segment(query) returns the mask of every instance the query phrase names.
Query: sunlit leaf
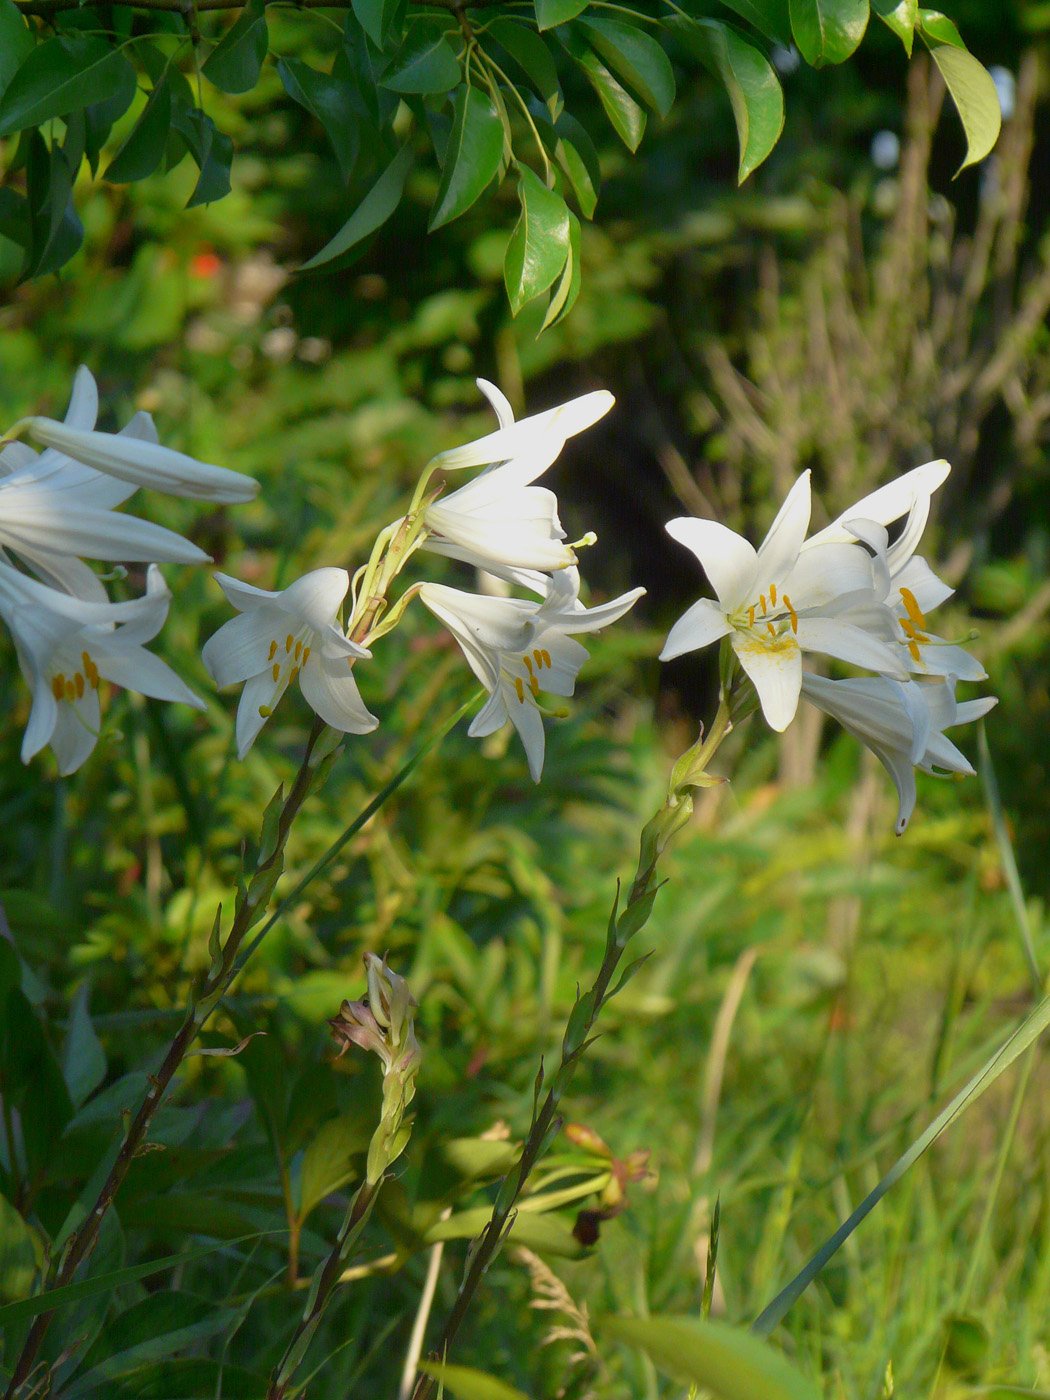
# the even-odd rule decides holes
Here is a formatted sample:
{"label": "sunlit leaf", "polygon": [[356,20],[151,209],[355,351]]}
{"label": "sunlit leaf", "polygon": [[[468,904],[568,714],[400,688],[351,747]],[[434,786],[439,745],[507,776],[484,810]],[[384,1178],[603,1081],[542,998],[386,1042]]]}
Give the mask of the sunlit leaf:
{"label": "sunlit leaf", "polygon": [[581,227],[579,219],[571,211],[569,217],[570,227],[569,250],[565,267],[553,292],[540,332],[557,324],[568,315],[576,301],[582,283],[581,268]]}
{"label": "sunlit leaf", "polygon": [[591,0],[535,0],[535,11],[538,29],[542,31],[567,22],[581,13]]}
{"label": "sunlit leaf", "polygon": [[393,213],[400,202],[412,160],[411,150],[406,146],[400,150],[344,225],[322,250],[300,266],[299,271],[307,271],[323,265],[344,254],[375,232]]}
{"label": "sunlit leaf", "polygon": [[566,49],[580,66],[597,95],[610,122],[622,141],[632,152],[637,150],[645,130],[646,114],[609,70],[594,51],[585,43],[580,35],[570,31],[559,35]]}
{"label": "sunlit leaf", "polygon": [[526,303],[548,289],[564,267],[569,247],[569,212],[562,198],[544,185],[530,168],[521,166],[518,191],[521,211],[507,247],[504,263],[504,276],[512,313],[516,315]]}
{"label": "sunlit leaf", "polygon": [[920,33],[941,73],[961,119],[967,141],[967,153],[959,171],[983,159],[994,147],[1001,128],[1001,108],[994,82],[982,64],[965,49],[954,25],[941,14],[928,10],[920,10]]}
{"label": "sunlit leaf", "polygon": [[694,1317],[659,1316],[636,1318],[607,1316],[600,1321],[601,1332],[644,1349],[657,1368],[679,1381],[701,1387],[719,1400],[818,1400],[819,1390],[772,1348],[745,1331]]}
{"label": "sunlit leaf", "polygon": [[672,27],[686,45],[721,81],[725,87],[732,107],[740,146],[738,181],[742,182],[768,155],[778,140],[784,124],[783,93],[775,72],[765,56],[743,40],[735,29],[718,21],[701,19],[693,23],[673,20]]}
{"label": "sunlit leaf", "polygon": [[789,0],[721,0],[724,5],[751,24],[769,39],[786,47],[792,43],[792,38],[789,11]]}
{"label": "sunlit leaf", "polygon": [[807,63],[814,67],[842,63],[854,52],[862,40],[869,17],[869,0],[790,0],[790,17],[793,36],[800,52]]}
{"label": "sunlit leaf", "polygon": [[603,18],[580,19],[579,23],[593,49],[602,57],[611,70],[651,107],[663,117],[667,116],[675,98],[675,81],[670,61],[659,42],[643,29],[616,19]]}
{"label": "sunlit leaf", "polygon": [[506,51],[526,76],[537,94],[544,101],[553,119],[557,117],[562,105],[562,95],[554,61],[546,42],[535,31],[507,17],[498,16],[488,24],[488,32]]}
{"label": "sunlit leaf", "polygon": [[437,1362],[422,1362],[419,1369],[439,1382],[444,1391],[458,1400],[529,1400],[528,1396],[501,1380],[479,1370],[460,1365]]}
{"label": "sunlit leaf", "polygon": [[455,93],[452,129],[446,147],[441,180],[429,224],[431,231],[457,218],[474,203],[499,172],[504,155],[504,135],[503,126],[491,98],[477,89],[463,84]]}
{"label": "sunlit leaf", "polygon": [[912,51],[914,31],[918,21],[919,10],[917,0],[871,0],[872,12],[901,40],[910,58]]}

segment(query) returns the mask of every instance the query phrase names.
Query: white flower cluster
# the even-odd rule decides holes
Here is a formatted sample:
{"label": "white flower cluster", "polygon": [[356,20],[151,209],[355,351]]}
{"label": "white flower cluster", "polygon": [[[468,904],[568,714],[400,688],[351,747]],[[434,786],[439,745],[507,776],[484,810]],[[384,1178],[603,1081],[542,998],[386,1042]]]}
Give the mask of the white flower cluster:
{"label": "white flower cluster", "polygon": [[[471,736],[489,735],[509,720],[521,735],[533,779],[540,780],[544,756],[541,692],[569,697],[587,652],[570,634],[595,630],[621,617],[645,590],[636,589],[611,602],[589,610],[579,600],[580,581],[573,548],[565,543],[553,492],[532,484],[556,459],[568,437],[595,423],[614,403],[609,393],[592,393],[516,423],[508,402],[494,385],[477,381],[499,417],[500,429],[468,445],[439,454],[425,474],[484,466],[478,476],[448,497],[433,497],[422,513],[422,528],[414,546],[455,558],[535,594],[538,600],[473,594],[428,581],[411,589],[451,632],[490,698],[469,727]],[[354,616],[344,628],[339,615],[351,581],[344,569],[326,567],[309,573],[281,592],[267,593],[218,574],[218,582],[241,615],[226,623],[204,646],[204,662],[219,686],[245,682],[237,715],[237,747],[243,757],[291,680],[297,677],[309,705],[332,727],[349,733],[366,733],[379,723],[363,704],[351,671],[355,660],[371,656],[364,643],[352,640]],[[362,616],[370,602],[364,585],[353,614]]]}
{"label": "white flower cluster", "polygon": [[[100,731],[100,679],[155,697],[203,708],[203,704],[165,663],[144,648],[165,622],[171,595],[157,566],[158,562],[203,563],[209,556],[176,533],[115,510],[141,486],[205,501],[232,502],[251,500],[259,487],[252,479],[160,446],[150,414],[138,412],[118,435],[95,431],[99,396],[91,373],[79,368],[64,423],[37,416],[22,419],[0,443],[0,616],[9,628],[33,701],[21,751],[25,762],[50,743],[63,775],[77,770],[94,749]],[[135,600],[115,604],[85,559],[148,563],[146,593]],[[45,448],[40,453],[16,438],[23,433]],[[36,577],[16,566],[16,558]]]}
{"label": "white flower cluster", "polygon": [[[687,518],[669,521],[667,531],[697,556],[718,599],[700,598],[672,628],[660,657],[666,661],[726,637],[755,691],[765,719],[774,730],[783,731],[794,717],[800,696],[825,711],[874,751],[894,779],[899,799],[897,833],[904,832],[917,800],[914,770],[972,774],[973,768],[942,731],[978,718],[995,705],[994,697],[956,703],[956,682],[986,679],[982,665],[964,649],[929,632],[925,616],[953,593],[915,552],[928,517],[932,495],[951,470],[945,461],[934,461],[919,467],[864,498],[808,540],[811,505],[809,472],[797,480],[759,549],[717,522]],[[876,673],[867,677],[834,681],[803,671],[802,652],[818,652]],[[887,527],[901,519],[904,524],[891,544]]]}

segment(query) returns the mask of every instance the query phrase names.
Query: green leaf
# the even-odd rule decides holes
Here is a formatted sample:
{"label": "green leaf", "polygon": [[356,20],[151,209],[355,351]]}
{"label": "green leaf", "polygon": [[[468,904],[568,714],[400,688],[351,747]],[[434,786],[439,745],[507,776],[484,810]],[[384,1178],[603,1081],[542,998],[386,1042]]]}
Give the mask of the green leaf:
{"label": "green leaf", "polygon": [[342,1116],[325,1123],[304,1151],[300,1166],[298,1220],[303,1221],[324,1198],[351,1180],[355,1173],[351,1165],[352,1156],[367,1151],[371,1133],[356,1114]]}
{"label": "green leaf", "polygon": [[487,32],[498,42],[526,76],[536,93],[546,105],[555,120],[564,105],[555,63],[546,42],[533,30],[507,17],[499,16],[489,23]]}
{"label": "green leaf", "polygon": [[44,1260],[44,1242],[7,1199],[0,1195],[0,1302],[25,1297],[34,1285]]}
{"label": "green leaf", "polygon": [[84,1359],[84,1367],[61,1392],[69,1400],[105,1394],[117,1378],[128,1374],[144,1364],[172,1357],[179,1351],[226,1330],[237,1314],[233,1309],[217,1307],[207,1299],[170,1289],[156,1291],[113,1316]]}
{"label": "green leaf", "polygon": [[166,75],[151,92],[146,105],[135,124],[104,173],[104,178],[115,184],[129,183],[145,178],[155,170],[163,157],[171,127],[172,98]]}
{"label": "green leaf", "polygon": [[200,171],[198,180],[186,205],[187,209],[219,200],[229,193],[233,151],[231,138],[217,130],[211,117],[198,108],[186,108],[176,101],[173,107],[173,127],[183,138]]}
{"label": "green leaf", "polygon": [[405,145],[399,152],[333,239],[318,253],[299,267],[300,272],[320,267],[345,253],[377,231],[393,213],[400,202],[412,160],[411,149]]}
{"label": "green leaf", "polygon": [[909,57],[912,52],[913,38],[919,15],[918,0],[871,0],[872,11],[901,41]]}
{"label": "green leaf", "polygon": [[439,1382],[442,1389],[460,1400],[530,1400],[524,1393],[502,1381],[476,1369],[460,1365],[430,1361],[420,1363],[419,1369]]}
{"label": "green leaf", "polygon": [[568,178],[581,211],[588,220],[592,218],[597,202],[598,192],[590,165],[576,145],[559,131],[554,153],[558,163]]}
{"label": "green leaf", "polygon": [[559,36],[567,51],[580,66],[598,97],[613,128],[627,147],[633,152],[637,150],[645,130],[646,114],[605,66],[596,53],[585,44],[573,30]]}
{"label": "green leaf", "polygon": [[701,1387],[718,1400],[816,1400],[820,1392],[773,1349],[745,1331],[694,1317],[654,1316],[646,1319],[608,1316],[601,1319],[601,1331],[643,1349],[658,1368],[679,1381]]}
{"label": "green leaf", "polygon": [[742,182],[767,157],[779,138],[784,124],[783,93],[773,68],[761,53],[742,39],[734,28],[715,20],[701,19],[691,23],[675,19],[668,23],[687,46],[724,84],[731,104],[737,129],[740,151],[738,182]]}
{"label": "green leaf", "polygon": [[0,188],[0,236],[26,250],[31,240],[31,225],[28,201],[9,188]]}
{"label": "green leaf", "polygon": [[475,88],[463,84],[455,92],[452,128],[446,148],[441,180],[428,228],[432,231],[457,218],[474,203],[500,170],[504,151],[503,127],[491,98]]}
{"label": "green leaf", "polygon": [[220,90],[229,94],[237,95],[250,91],[257,83],[268,48],[269,39],[263,0],[249,0],[237,20],[215,48],[201,69],[204,76]]}
{"label": "green leaf", "polygon": [[939,12],[928,8],[919,8],[918,13],[918,24],[924,38],[935,43],[945,44],[965,50],[965,45],[956,26],[951,19]]}
{"label": "green leaf", "polygon": [[[509,1231],[509,1239],[519,1244],[556,1256],[570,1258],[582,1258],[588,1251],[574,1236],[569,1221],[556,1213],[542,1213],[519,1211]],[[423,1244],[428,1245],[444,1240],[474,1239],[491,1219],[491,1209],[485,1205],[461,1211],[447,1219],[428,1225],[423,1236]]]}
{"label": "green leaf", "polygon": [[452,90],[461,79],[460,66],[454,50],[442,33],[436,33],[431,26],[417,25],[409,34],[391,66],[379,80],[382,86],[398,93],[411,94],[442,94]]}
{"label": "green leaf", "polygon": [[134,71],[126,58],[103,39],[91,36],[69,35],[45,41],[34,48],[11,79],[0,101],[0,136],[43,123],[52,117],[61,116],[108,98],[118,86],[125,83],[129,70],[134,82]]}
{"label": "green leaf", "polygon": [[277,64],[277,70],[287,95],[314,116],[324,130],[335,154],[343,180],[348,180],[358,157],[360,147],[357,117],[348,85],[335,76],[318,71],[297,58],[281,58]]}
{"label": "green leaf", "polygon": [[591,0],[535,0],[534,6],[538,29],[542,31],[555,27],[575,18],[586,8]]}
{"label": "green leaf", "polygon": [[[151,1277],[229,1247],[229,1242],[224,1241],[103,1274],[8,1304],[0,1308],[0,1328],[7,1328],[29,1320],[41,1313],[88,1298],[138,1280]],[[257,1236],[241,1237],[240,1242]]]}
{"label": "green leaf", "polygon": [[793,36],[805,61],[815,68],[844,62],[856,49],[862,40],[869,17],[869,0],[790,0],[790,18]]}
{"label": "green leaf", "polygon": [[27,25],[26,20],[12,0],[0,0],[0,96],[4,93],[12,78],[35,47],[35,40]]}
{"label": "green leaf", "polygon": [[1016,1029],[996,1052],[898,1159],[851,1215],[829,1238],[796,1276],[763,1311],[752,1325],[752,1332],[766,1337],[775,1328],[808,1285],[895,1183],[899,1180],[933,1143],[1050,1025],[1050,997],[1045,997]]}
{"label": "green leaf", "polygon": [[670,61],[660,44],[641,28],[619,20],[587,18],[579,20],[579,26],[585,33],[592,47],[606,62],[612,71],[662,117],[667,117],[675,98],[675,81]]}
{"label": "green leaf", "polygon": [[109,97],[98,103],[90,104],[81,113],[84,125],[84,153],[88,160],[92,175],[96,174],[100,155],[114,124],[130,107],[137,93],[137,85],[133,71],[126,70],[120,83]]}
{"label": "green leaf", "polygon": [[106,1076],[106,1058],[91,1021],[88,1009],[90,989],[88,983],[83,982],[74,998],[63,1059],[63,1073],[73,1107],[79,1107]]}
{"label": "green leaf", "polygon": [[[989,73],[967,50],[949,41],[937,42],[927,29],[926,18],[931,12],[921,11],[921,33],[941,73],[961,119],[967,141],[967,154],[957,173],[987,156],[994,146],[1001,128],[1001,108],[995,85]],[[945,17],[936,15],[932,29],[945,32],[939,22]]]}
{"label": "green leaf", "polygon": [[791,46],[792,40],[788,0],[721,0],[724,5],[756,28],[769,39],[786,47]]}
{"label": "green leaf", "polygon": [[378,49],[382,50],[397,39],[400,26],[403,22],[406,6],[405,0],[352,0],[353,12],[361,27]]}
{"label": "green leaf", "polygon": [[569,249],[569,212],[561,196],[546,187],[529,167],[521,165],[518,194],[521,205],[521,212],[508,244],[504,261],[504,276],[512,314],[516,316],[525,304],[549,288],[564,267]]}
{"label": "green leaf", "polygon": [[[21,1118],[24,1147],[31,1174],[44,1176],[52,1162],[54,1146],[72,1115],[72,1106],[60,1068],[47,1039],[40,1018],[20,988],[12,987],[0,1012],[0,1078],[7,1104],[16,1108]],[[43,139],[35,132],[27,169],[27,184],[33,227],[32,270],[39,265],[45,272],[61,265],[59,235],[69,203],[71,176],[61,150],[48,151]],[[55,213],[47,203],[53,195]]]}
{"label": "green leaf", "polygon": [[577,217],[570,212],[570,242],[565,267],[554,291],[541,327],[541,332],[563,320],[575,304],[581,285],[581,226]]}

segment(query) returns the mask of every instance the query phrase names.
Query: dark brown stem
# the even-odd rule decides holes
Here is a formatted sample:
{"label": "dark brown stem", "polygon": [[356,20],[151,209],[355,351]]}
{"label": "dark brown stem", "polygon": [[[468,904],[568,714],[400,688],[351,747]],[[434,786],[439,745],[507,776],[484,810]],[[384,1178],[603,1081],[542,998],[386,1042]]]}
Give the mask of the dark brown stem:
{"label": "dark brown stem", "polygon": [[[152,1119],[196,1035],[206,1022],[234,974],[237,953],[253,921],[254,907],[245,899],[237,912],[222,948],[220,960],[206,978],[176,1035],[172,1040],[159,1070],[149,1077],[148,1091],[125,1135],[113,1165],[89,1215],[70,1238],[49,1289],[62,1288],[72,1282],[79,1266],[88,1258],[96,1243],[101,1223],[136,1156],[144,1145]],[[320,719],[315,719],[299,770],[281,810],[274,852],[258,869],[262,875],[280,861],[291,825],[307,796],[316,771],[311,765],[312,752],[325,726]],[[12,1400],[30,1373],[54,1315],[51,1310],[36,1314],[5,1393],[5,1400]]]}
{"label": "dark brown stem", "polygon": [[[244,6],[244,0],[196,0],[195,5],[188,0],[109,0],[112,5],[140,10],[182,13],[188,17],[195,11],[241,10]],[[84,0],[15,0],[16,7],[24,14],[47,17],[59,12],[80,7]],[[300,9],[330,9],[343,10],[352,8],[352,0],[274,0],[275,3],[287,3],[289,7]],[[430,8],[439,8],[455,14],[462,28],[466,22],[460,11],[466,8],[452,0],[413,0],[413,3]]]}

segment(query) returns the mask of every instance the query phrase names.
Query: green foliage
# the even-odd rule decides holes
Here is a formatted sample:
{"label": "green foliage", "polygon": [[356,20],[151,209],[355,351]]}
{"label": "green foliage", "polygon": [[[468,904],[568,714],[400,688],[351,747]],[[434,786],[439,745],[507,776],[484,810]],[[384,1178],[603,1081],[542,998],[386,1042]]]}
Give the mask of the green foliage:
{"label": "green foliage", "polygon": [[[410,13],[400,0],[351,0],[341,36],[326,16],[303,15],[293,26],[263,0],[249,0],[230,23],[212,12],[198,19],[161,11],[137,19],[129,41],[128,10],[54,14],[56,34],[41,19],[21,14],[18,0],[0,0],[0,137],[23,138],[0,155],[14,179],[0,208],[0,235],[7,243],[0,276],[28,278],[59,269],[74,256],[83,238],[75,194],[82,160],[95,171],[103,146],[111,148],[103,179],[130,185],[175,168],[187,152],[200,171],[185,199],[187,209],[228,197],[235,151],[249,152],[263,114],[276,116],[295,103],[324,129],[340,168],[341,232],[318,252],[309,248],[303,271],[353,259],[404,199],[409,161],[415,160],[434,233],[461,218],[514,167],[520,192],[542,186],[552,201],[571,191],[583,219],[593,219],[602,179],[593,152],[598,111],[630,153],[639,150],[651,112],[667,127],[677,122],[698,61],[729,97],[737,129],[741,182],[767,159],[783,129],[783,96],[768,44],[793,42],[810,65],[841,64],[853,54],[866,31],[868,0],[739,0],[730,23],[701,4],[660,14],[621,8],[614,15],[586,0],[540,0],[511,17],[484,6]],[[874,10],[909,52],[917,29],[944,75],[967,132],[967,165],[989,153],[998,132],[998,108],[989,74],[965,49],[951,20],[913,4],[880,0]],[[519,220],[504,280],[514,312],[547,292],[543,329],[567,316],[583,273],[564,214],[558,216],[556,270],[518,246],[528,235]],[[143,104],[125,121],[140,77],[150,80]],[[198,72],[208,85],[192,87],[185,78]],[[598,100],[589,104],[577,74]],[[502,207],[494,194],[486,210]]]}

